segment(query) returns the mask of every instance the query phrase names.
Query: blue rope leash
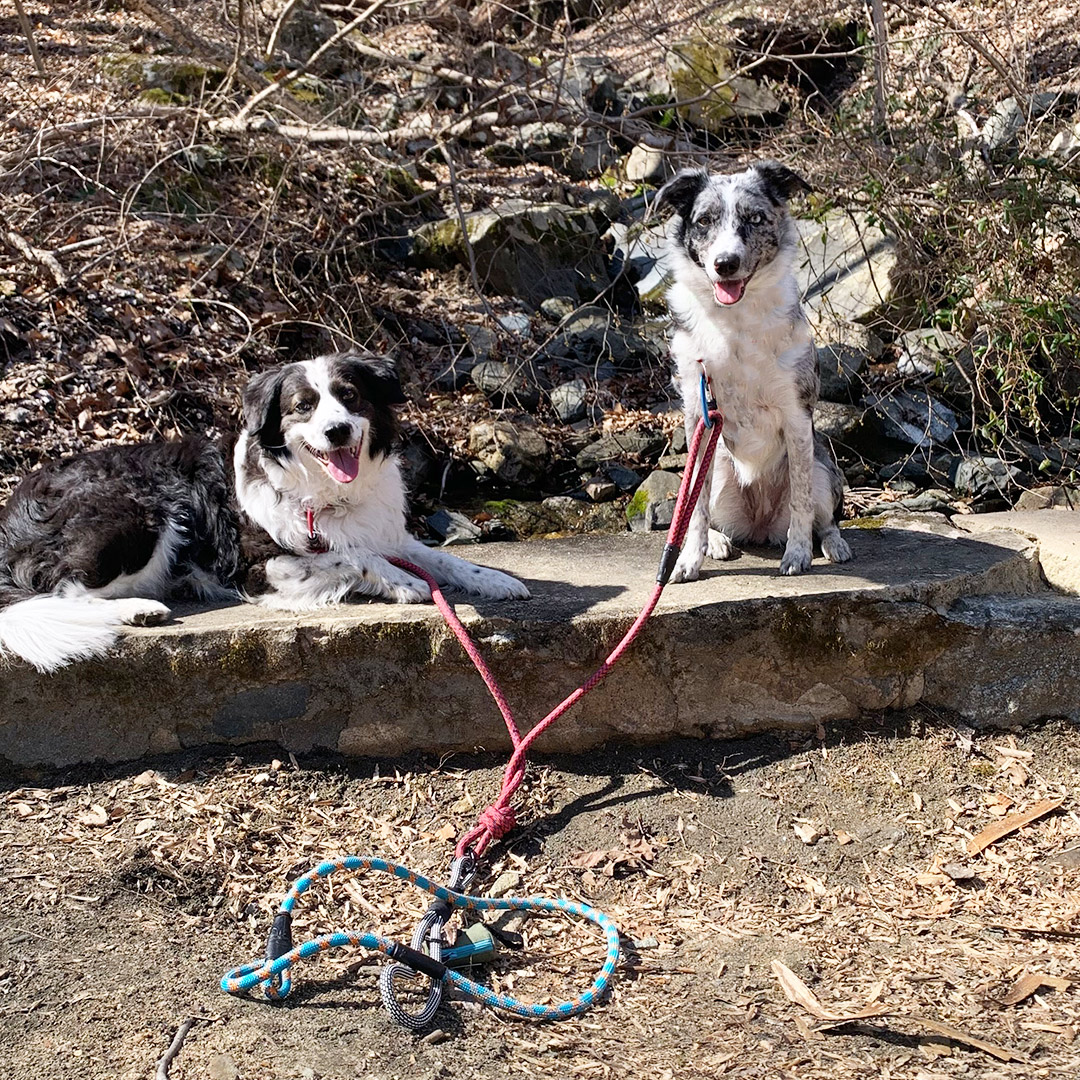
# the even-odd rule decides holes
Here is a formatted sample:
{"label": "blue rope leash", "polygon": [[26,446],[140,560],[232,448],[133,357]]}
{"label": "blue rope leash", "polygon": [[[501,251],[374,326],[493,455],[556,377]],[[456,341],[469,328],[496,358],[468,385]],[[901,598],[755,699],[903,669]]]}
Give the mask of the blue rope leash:
{"label": "blue rope leash", "polygon": [[[293,883],[282,903],[270,933],[266,958],[230,970],[221,980],[221,989],[235,995],[259,988],[268,1000],[281,1000],[291,991],[291,967],[297,960],[306,959],[333,948],[358,947],[376,950],[443,985],[455,987],[461,994],[480,1003],[532,1019],[550,1020],[576,1016],[595,1004],[609,986],[620,957],[619,930],[609,916],[591,906],[564,899],[473,896],[438,885],[400,864],[369,856],[350,856],[323,862]],[[528,1004],[506,995],[498,994],[423,952],[377,934],[348,931],[321,936],[293,948],[291,938],[291,916],[297,900],[318,880],[340,871],[372,870],[390,874],[456,908],[473,912],[519,910],[561,912],[591,921],[603,930],[607,945],[607,959],[590,987],[574,999],[555,1005]]]}

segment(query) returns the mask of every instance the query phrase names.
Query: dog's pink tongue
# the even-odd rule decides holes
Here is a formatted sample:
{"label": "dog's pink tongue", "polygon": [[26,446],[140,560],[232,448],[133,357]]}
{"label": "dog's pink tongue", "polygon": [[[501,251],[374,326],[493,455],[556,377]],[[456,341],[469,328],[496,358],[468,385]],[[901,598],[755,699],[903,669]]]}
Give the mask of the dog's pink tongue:
{"label": "dog's pink tongue", "polygon": [[346,449],[336,449],[329,452],[327,462],[327,470],[334,480],[343,484],[349,483],[356,478],[359,466],[359,457],[350,450]]}
{"label": "dog's pink tongue", "polygon": [[745,278],[727,281],[717,281],[714,286],[715,295],[718,302],[725,305],[736,304],[741,298],[745,288]]}

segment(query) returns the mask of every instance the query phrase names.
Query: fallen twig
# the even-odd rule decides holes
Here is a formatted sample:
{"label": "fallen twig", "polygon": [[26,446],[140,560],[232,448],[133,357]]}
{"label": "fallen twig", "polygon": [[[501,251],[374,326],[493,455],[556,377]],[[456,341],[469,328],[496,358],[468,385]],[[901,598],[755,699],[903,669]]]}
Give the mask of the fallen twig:
{"label": "fallen twig", "polygon": [[35,40],[32,27],[21,0],[15,0],[16,11],[33,60],[39,76],[45,77],[46,71]]}
{"label": "fallen twig", "polygon": [[179,1053],[190,1030],[199,1017],[193,1016],[185,1020],[178,1029],[171,1043],[157,1063],[155,1074],[155,1080],[169,1080],[169,1069],[173,1061]]}
{"label": "fallen twig", "polygon": [[8,244],[22,255],[29,261],[47,269],[58,287],[66,286],[68,277],[53,252],[35,247],[19,234],[12,230],[8,230],[5,234],[5,238]]}
{"label": "fallen twig", "polygon": [[1010,815],[998,822],[992,823],[967,842],[967,850],[969,854],[977,854],[996,841],[1059,808],[1064,803],[1064,796],[1041,801],[1023,812]]}

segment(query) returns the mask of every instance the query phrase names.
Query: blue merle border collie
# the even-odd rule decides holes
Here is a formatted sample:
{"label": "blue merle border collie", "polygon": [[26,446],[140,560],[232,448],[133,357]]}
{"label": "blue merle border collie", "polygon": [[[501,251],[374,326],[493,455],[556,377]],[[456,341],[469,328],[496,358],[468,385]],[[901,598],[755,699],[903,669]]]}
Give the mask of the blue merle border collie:
{"label": "blue merle border collie", "polygon": [[667,298],[673,324],[671,343],[675,384],[681,392],[688,438],[701,418],[700,375],[707,374],[723,417],[721,440],[671,580],[697,580],[706,554],[721,561],[737,556],[736,543],[785,544],[779,573],[797,575],[810,569],[815,532],[827,560],[844,563],[852,554],[837,525],[842,504],[843,479],[825,444],[815,438],[811,413],[820,388],[817,359],[793,270],[798,235],[787,208],[789,199],[810,186],[789,168],[774,162],[761,162],[741,172],[721,176],[694,169],[682,170],[659,191],[654,208],[670,206],[678,217],[665,259],[672,279]]}
{"label": "blue merle border collie", "polygon": [[170,614],[164,600],[187,598],[216,601],[244,598],[269,607],[302,612],[361,595],[411,604],[431,599],[428,584],[387,561],[398,556],[427,570],[438,582],[489,599],[528,598],[527,588],[514,578],[425,546],[406,531],[406,492],[394,447],[399,428],[392,406],[405,400],[391,361],[372,354],[347,353],[288,364],[253,376],[243,394],[243,429],[231,450],[200,436],[136,446],[112,446],[44,466],[22,480],[0,512],[0,658],[18,656],[44,672],[107,651],[122,625],[156,623]]}

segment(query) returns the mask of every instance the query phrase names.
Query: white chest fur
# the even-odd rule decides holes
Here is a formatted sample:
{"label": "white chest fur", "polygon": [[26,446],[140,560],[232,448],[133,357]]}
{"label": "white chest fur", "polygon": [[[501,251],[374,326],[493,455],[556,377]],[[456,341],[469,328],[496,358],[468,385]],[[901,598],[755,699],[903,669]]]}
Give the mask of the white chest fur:
{"label": "white chest fur", "polygon": [[306,467],[293,456],[281,464],[263,456],[263,468],[252,473],[246,463],[248,435],[245,431],[236,444],[234,460],[239,506],[282,547],[296,553],[306,552],[308,539],[306,507],[313,508],[317,532],[332,551],[367,551],[388,556],[397,552],[408,537],[405,527],[405,495],[398,461],[393,455],[372,460],[365,455],[357,477],[347,485],[334,482],[314,463]]}
{"label": "white chest fur", "polygon": [[684,401],[697,400],[699,380],[704,366],[724,420],[722,439],[744,484],[776,465],[784,452],[783,430],[794,410],[801,409],[797,366],[806,364],[811,341],[808,328],[799,311],[797,287],[789,275],[773,283],[755,282],[741,302],[728,308],[719,306],[710,292],[676,281],[668,295],[669,304],[680,325],[672,337],[671,348]]}

